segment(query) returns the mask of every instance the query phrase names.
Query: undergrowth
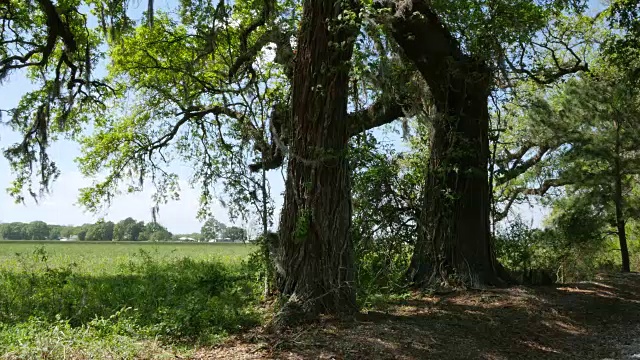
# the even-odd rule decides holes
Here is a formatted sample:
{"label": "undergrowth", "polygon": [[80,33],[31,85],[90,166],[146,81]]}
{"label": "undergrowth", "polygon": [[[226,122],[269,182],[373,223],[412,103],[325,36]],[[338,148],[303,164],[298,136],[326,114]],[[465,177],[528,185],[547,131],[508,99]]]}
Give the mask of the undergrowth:
{"label": "undergrowth", "polygon": [[[546,283],[566,283],[593,280],[600,273],[612,273],[619,272],[621,263],[617,236],[600,236],[580,237],[573,233],[566,232],[556,229],[537,229],[529,227],[518,218],[498,233],[495,239],[496,251],[499,260],[514,276],[518,281],[526,283]],[[635,236],[630,236],[628,240],[631,253],[638,254],[636,249],[640,249],[640,243]],[[640,257],[634,255],[631,259],[632,269],[640,269]]]}
{"label": "undergrowth", "polygon": [[0,270],[0,352],[6,358],[43,358],[68,358],[67,354],[77,354],[70,357],[111,358],[124,358],[141,357],[140,351],[154,348],[150,343],[160,344],[165,347],[169,344],[213,344],[230,334],[258,324],[262,318],[258,310],[259,290],[255,275],[244,262],[222,262],[214,259],[206,260],[156,258],[143,250],[136,255],[118,264],[115,272],[108,274],[94,274],[77,270],[78,265],[72,262],[51,264],[44,248],[37,248],[32,254],[20,255],[19,268]]}

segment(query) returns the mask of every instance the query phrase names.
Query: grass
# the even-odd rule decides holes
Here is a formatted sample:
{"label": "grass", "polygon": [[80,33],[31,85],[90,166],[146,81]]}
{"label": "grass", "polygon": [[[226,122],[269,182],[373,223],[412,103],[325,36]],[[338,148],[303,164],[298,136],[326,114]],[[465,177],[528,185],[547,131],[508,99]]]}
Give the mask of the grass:
{"label": "grass", "polygon": [[242,244],[108,243],[0,242],[0,355],[6,359],[53,358],[155,358],[195,344],[215,344],[229,334],[248,328],[260,322],[261,316],[258,310],[259,288],[257,269],[252,268],[253,262],[245,260],[254,247]]}
{"label": "grass", "polygon": [[139,255],[141,249],[154,258],[164,261],[173,259],[188,258],[195,260],[216,260],[236,262],[241,260],[250,254],[254,249],[254,245],[215,243],[163,243],[141,242],[70,242],[48,241],[12,241],[0,240],[0,270],[10,270],[14,271],[21,268],[20,264],[25,256],[31,256],[36,249],[42,249],[46,252],[49,263],[55,266],[67,265],[73,263],[77,264],[77,270],[84,273],[97,274],[111,273],[117,269],[119,264],[126,262],[133,256]]}

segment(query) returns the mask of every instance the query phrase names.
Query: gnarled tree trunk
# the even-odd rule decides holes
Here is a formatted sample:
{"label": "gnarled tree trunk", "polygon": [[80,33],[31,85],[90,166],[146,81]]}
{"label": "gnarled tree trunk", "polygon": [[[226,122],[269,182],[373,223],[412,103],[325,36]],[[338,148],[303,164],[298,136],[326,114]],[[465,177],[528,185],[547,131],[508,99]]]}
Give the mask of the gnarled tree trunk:
{"label": "gnarled tree trunk", "polygon": [[455,274],[459,280],[469,285],[500,284],[491,243],[489,218],[490,202],[487,168],[488,154],[488,115],[487,102],[488,90],[485,84],[469,84],[469,77],[479,74],[475,72],[460,71],[461,76],[466,73],[468,77],[458,78],[450,76],[449,92],[444,100],[436,99],[437,116],[433,120],[431,132],[430,155],[417,243],[409,271],[412,281],[417,285],[424,285],[433,281],[448,280],[449,276]]}
{"label": "gnarled tree trunk", "polygon": [[280,240],[279,256],[281,260],[279,286],[281,292],[287,299],[279,320],[286,322],[299,320],[298,315],[313,317],[321,313],[335,314],[355,311],[354,268],[353,244],[350,236],[351,214],[350,174],[346,154],[350,132],[347,119],[348,83],[350,64],[357,27],[347,23],[347,12],[354,9],[354,2],[342,0],[308,0],[304,2],[303,18],[298,39],[292,91],[292,113],[289,128],[289,152],[284,206],[281,215],[279,234]]}
{"label": "gnarled tree trunk", "polygon": [[490,204],[488,177],[488,126],[489,122],[488,103],[492,78],[489,68],[479,59],[463,53],[461,46],[442,22],[426,0],[408,0],[400,3],[392,0],[378,0],[377,5],[392,10],[390,22],[391,33],[406,55],[416,66],[428,84],[434,100],[437,114],[433,120],[430,158],[427,178],[425,184],[425,194],[419,235],[409,271],[410,279],[417,285],[424,285],[442,277],[455,274],[468,285],[501,284],[502,269],[496,261],[491,243],[489,218]]}

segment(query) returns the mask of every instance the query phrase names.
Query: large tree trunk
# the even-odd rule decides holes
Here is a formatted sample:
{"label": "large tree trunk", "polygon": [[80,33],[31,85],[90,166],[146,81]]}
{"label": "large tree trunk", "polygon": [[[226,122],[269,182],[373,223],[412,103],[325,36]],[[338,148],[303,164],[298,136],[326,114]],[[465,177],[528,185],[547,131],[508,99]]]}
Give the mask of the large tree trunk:
{"label": "large tree trunk", "polygon": [[378,5],[393,10],[390,22],[392,35],[407,56],[416,66],[428,84],[437,110],[437,116],[433,119],[430,157],[419,236],[409,271],[410,279],[417,285],[424,285],[442,277],[448,278],[455,274],[468,285],[502,284],[503,270],[495,260],[491,243],[489,214],[490,204],[487,163],[489,154],[488,141],[489,116],[487,103],[493,76],[482,60],[463,53],[460,45],[433,10],[428,0],[407,0],[400,5],[394,0],[378,0]]}
{"label": "large tree trunk", "polygon": [[461,79],[451,75],[446,104],[436,100],[437,115],[433,120],[431,132],[430,156],[424,190],[424,197],[418,237],[409,272],[411,281],[418,286],[449,280],[452,274],[460,281],[473,287],[488,284],[502,284],[493,254],[490,233],[490,199],[487,168],[489,151],[488,144],[488,129],[487,88],[476,88],[471,84],[465,84],[471,76],[478,76],[473,72],[460,72]]}
{"label": "large tree trunk", "polygon": [[288,162],[285,198],[279,228],[281,265],[279,271],[279,287],[286,300],[280,319],[286,322],[297,321],[300,315],[312,318],[321,313],[335,314],[355,311],[354,270],[353,244],[350,236],[351,216],[350,174],[346,154],[349,132],[347,121],[348,79],[356,29],[353,24],[349,25],[345,11],[354,10],[353,2],[342,0],[308,0],[304,2],[303,17],[298,42],[292,92],[293,93]]}

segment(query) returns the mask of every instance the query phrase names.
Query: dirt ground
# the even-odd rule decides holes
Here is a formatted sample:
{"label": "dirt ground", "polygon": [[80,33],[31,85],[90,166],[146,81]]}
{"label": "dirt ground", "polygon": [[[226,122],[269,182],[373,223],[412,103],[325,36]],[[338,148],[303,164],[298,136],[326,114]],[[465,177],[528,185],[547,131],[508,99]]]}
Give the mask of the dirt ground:
{"label": "dirt ground", "polygon": [[592,282],[548,287],[519,287],[481,291],[460,292],[442,296],[417,296],[413,299],[394,303],[382,311],[371,311],[347,320],[326,320],[312,326],[300,327],[279,335],[265,335],[258,330],[230,340],[222,346],[199,350],[194,358],[199,360],[210,359],[447,359],[640,359],[640,274],[602,275]]}

